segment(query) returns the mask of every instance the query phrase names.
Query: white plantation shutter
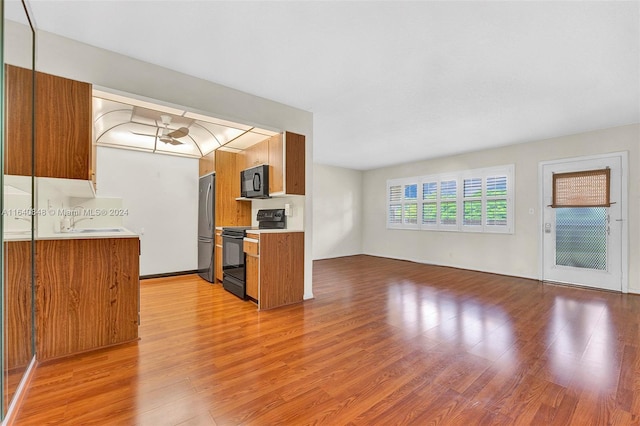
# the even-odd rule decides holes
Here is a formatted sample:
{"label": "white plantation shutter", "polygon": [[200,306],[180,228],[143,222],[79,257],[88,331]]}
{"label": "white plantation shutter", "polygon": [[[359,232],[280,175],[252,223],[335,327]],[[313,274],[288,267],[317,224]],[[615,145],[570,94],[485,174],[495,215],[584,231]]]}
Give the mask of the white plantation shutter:
{"label": "white plantation shutter", "polygon": [[440,181],[440,196],[439,223],[440,225],[451,226],[457,224],[457,181],[455,180]]}
{"label": "white plantation shutter", "polygon": [[388,220],[388,224],[393,225],[402,225],[402,185],[394,185],[389,187],[389,195]]}
{"label": "white plantation shutter", "polygon": [[478,177],[474,177],[472,178],[463,179],[463,208],[462,212],[463,220],[463,226],[482,226],[482,199],[483,193],[482,178]]}
{"label": "white plantation shutter", "polygon": [[422,225],[427,226],[433,226],[437,225],[437,193],[438,181],[432,181],[430,182],[423,182],[422,187]]}
{"label": "white plantation shutter", "polygon": [[497,226],[502,227],[507,226],[508,221],[507,176],[491,176],[486,178],[486,203],[485,222],[486,226],[493,227]]}
{"label": "white plantation shutter", "polygon": [[513,197],[512,193],[514,174],[514,165],[496,167],[413,178],[394,179],[387,181],[387,228],[504,233],[513,233]]}

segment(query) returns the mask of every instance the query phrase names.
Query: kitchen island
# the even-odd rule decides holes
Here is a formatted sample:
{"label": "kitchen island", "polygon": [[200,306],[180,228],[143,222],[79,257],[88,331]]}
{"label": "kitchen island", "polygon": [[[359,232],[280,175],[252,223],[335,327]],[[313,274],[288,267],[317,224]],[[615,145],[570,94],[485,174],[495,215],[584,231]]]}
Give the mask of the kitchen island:
{"label": "kitchen island", "polygon": [[36,239],[36,289],[35,308],[37,357],[39,361],[54,359],[96,349],[137,340],[139,319],[139,264],[140,244],[138,235],[127,230],[63,233]]}

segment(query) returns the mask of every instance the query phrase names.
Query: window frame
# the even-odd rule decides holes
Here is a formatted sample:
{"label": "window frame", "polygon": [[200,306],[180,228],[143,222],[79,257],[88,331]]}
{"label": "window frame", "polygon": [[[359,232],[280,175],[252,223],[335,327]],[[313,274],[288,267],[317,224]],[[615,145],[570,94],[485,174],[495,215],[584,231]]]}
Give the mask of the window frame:
{"label": "window frame", "polygon": [[[407,178],[387,179],[387,229],[412,229],[417,230],[514,234],[514,210],[515,164],[485,168]],[[405,203],[415,203],[416,200],[405,200],[405,185],[417,185],[417,220],[417,224],[404,224]],[[390,208],[392,204],[390,200],[390,188],[401,184],[402,196],[402,213],[401,224],[390,224]],[[506,223],[498,225],[488,223],[488,205],[495,200],[506,200]],[[481,201],[481,224],[464,224],[465,213],[464,209],[465,201]],[[456,224],[441,224],[442,202],[456,202]],[[506,177],[505,189],[507,193],[496,195],[488,195],[487,185],[488,179],[492,179]],[[481,183],[481,192],[480,196],[465,197],[464,182],[473,179],[478,179]],[[436,204],[436,223],[424,223],[424,204]],[[456,181],[456,196],[452,198],[442,197],[442,182]],[[436,183],[436,198],[424,199],[424,185]]]}

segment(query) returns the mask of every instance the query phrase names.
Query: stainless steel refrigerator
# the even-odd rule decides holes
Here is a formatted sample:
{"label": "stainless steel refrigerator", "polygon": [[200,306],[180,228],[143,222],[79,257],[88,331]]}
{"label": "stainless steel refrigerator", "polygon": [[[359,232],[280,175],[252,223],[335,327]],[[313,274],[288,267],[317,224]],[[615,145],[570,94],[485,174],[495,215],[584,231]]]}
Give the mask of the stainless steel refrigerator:
{"label": "stainless steel refrigerator", "polygon": [[215,173],[200,177],[199,184],[198,235],[198,272],[201,277],[210,282],[215,282],[214,267],[215,251],[215,242],[214,238],[215,232]]}

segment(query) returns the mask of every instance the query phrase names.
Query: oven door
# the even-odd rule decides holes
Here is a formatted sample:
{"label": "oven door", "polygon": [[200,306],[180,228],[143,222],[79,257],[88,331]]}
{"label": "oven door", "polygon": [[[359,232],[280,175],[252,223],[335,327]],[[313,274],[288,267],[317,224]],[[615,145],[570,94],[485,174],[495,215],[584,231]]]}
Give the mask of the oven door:
{"label": "oven door", "polygon": [[245,298],[245,256],[243,248],[243,241],[244,237],[241,235],[225,235],[223,232],[223,251],[222,260],[223,278],[223,287],[230,292],[243,299]]}

